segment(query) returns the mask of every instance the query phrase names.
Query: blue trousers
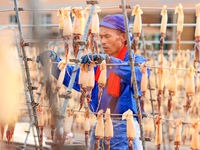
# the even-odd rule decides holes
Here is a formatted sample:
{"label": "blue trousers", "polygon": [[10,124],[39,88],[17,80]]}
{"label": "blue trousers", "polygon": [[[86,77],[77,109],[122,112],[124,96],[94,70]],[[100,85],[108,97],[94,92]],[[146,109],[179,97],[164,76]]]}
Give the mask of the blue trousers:
{"label": "blue trousers", "polygon": [[[112,119],[114,135],[112,139],[111,137],[110,144],[110,150],[129,150],[128,147],[128,140],[126,130],[126,125],[127,121],[125,120],[118,119],[114,119],[113,121]],[[133,149],[136,150],[143,150],[142,145],[142,143],[139,138],[140,136],[140,130],[139,125],[135,118],[134,119],[133,121],[135,126],[136,132],[136,137],[133,142]],[[90,140],[90,146],[88,150],[94,150],[95,135],[96,123],[95,123],[91,133]],[[104,138],[100,140],[100,149],[98,150],[106,150],[105,143],[105,142]]]}

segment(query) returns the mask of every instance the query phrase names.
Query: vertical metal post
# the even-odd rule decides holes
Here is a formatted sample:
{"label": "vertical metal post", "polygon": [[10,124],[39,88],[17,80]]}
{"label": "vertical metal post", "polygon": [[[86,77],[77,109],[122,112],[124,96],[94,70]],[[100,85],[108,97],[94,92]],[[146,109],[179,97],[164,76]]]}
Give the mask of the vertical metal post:
{"label": "vertical metal post", "polygon": [[[18,23],[18,27],[20,36],[20,38],[22,49],[23,58],[25,66],[26,73],[28,85],[28,89],[30,94],[31,102],[31,104],[33,108],[34,119],[37,132],[38,140],[40,144],[40,136],[39,138],[40,133],[38,125],[38,120],[36,110],[34,98],[32,89],[32,85],[31,82],[29,69],[26,55],[26,52],[24,48],[24,44],[22,30],[21,22],[18,8],[18,4],[17,0],[14,0],[16,14]],[[41,147],[40,149],[42,149]]]}
{"label": "vertical metal post", "polygon": [[[29,114],[30,118],[30,123],[31,121],[29,128],[27,132],[26,138],[24,143],[23,148],[24,150],[26,147],[26,145],[30,131],[31,126],[32,128],[32,129],[35,145],[35,149],[37,149],[37,143],[35,135],[35,131],[32,125],[33,125],[34,120],[33,116],[33,112],[31,110],[31,102],[30,98],[27,93],[28,87],[27,89],[26,81],[25,72],[22,61],[20,59],[20,65],[21,67],[23,80],[25,92],[28,109]],[[13,29],[15,33],[15,37],[18,54],[19,58],[20,56],[20,49],[19,45],[17,41],[17,34],[15,29]]]}
{"label": "vertical metal post", "polygon": [[135,72],[133,64],[133,57],[131,47],[129,32],[129,30],[127,18],[126,5],[125,0],[121,0],[122,5],[122,9],[124,18],[124,21],[126,33],[127,43],[129,55],[130,65],[131,63],[131,69],[133,72],[133,83],[135,98],[137,106],[138,119],[139,121],[140,131],[141,141],[142,139],[143,150],[146,150],[146,146],[145,142],[144,133],[142,121],[142,116],[141,111],[139,98],[138,93],[137,84]]}

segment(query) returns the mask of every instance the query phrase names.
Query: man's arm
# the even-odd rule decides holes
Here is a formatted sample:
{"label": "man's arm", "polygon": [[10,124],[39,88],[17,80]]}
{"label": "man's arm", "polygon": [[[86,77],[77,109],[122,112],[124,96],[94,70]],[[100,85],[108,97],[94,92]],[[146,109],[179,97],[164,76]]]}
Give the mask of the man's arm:
{"label": "man's arm", "polygon": [[[65,73],[65,77],[63,83],[66,87],[68,87],[71,77],[73,70],[74,67],[69,65],[67,65],[67,66],[66,70],[67,69]],[[56,63],[54,64],[53,62],[52,67],[52,75],[57,79],[58,79],[60,72],[60,70],[58,68],[58,63]],[[80,68],[78,68],[74,84],[73,85],[73,89],[74,89],[79,92],[80,92],[80,87],[78,83],[79,77]],[[62,59],[58,57],[57,58],[56,62],[60,62]]]}
{"label": "man's arm", "polygon": [[[131,86],[131,67],[128,65],[114,65],[112,66],[107,66],[107,69],[112,72],[116,74],[118,76],[125,82],[130,86],[132,87],[132,91],[133,89],[133,85]],[[140,67],[138,66],[134,66],[136,77],[138,88],[139,90],[141,85],[142,72],[140,71]],[[110,63],[113,64],[119,64],[128,63],[125,61],[121,61],[121,60],[111,56],[110,59]],[[149,67],[147,70],[148,76],[149,78],[150,72]],[[143,59],[143,62],[146,62],[146,60],[144,61]]]}

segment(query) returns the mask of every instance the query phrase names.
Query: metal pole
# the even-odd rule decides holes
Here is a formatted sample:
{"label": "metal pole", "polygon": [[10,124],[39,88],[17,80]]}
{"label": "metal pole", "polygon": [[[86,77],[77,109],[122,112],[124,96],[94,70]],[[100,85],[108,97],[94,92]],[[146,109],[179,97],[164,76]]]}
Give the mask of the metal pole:
{"label": "metal pole", "polygon": [[126,6],[125,8],[126,3],[125,0],[121,0],[122,5],[122,9],[124,18],[124,22],[125,26],[126,34],[127,43],[129,55],[129,59],[131,63],[130,66],[131,64],[131,70],[133,73],[133,83],[135,98],[137,106],[137,110],[139,123],[140,127],[140,134],[142,142],[143,150],[146,150],[146,146],[145,142],[144,131],[143,129],[142,118],[140,104],[138,93],[137,84],[135,72],[133,64],[133,58],[131,46],[129,34],[129,30],[127,18]]}
{"label": "metal pole", "polygon": [[[33,110],[34,117],[36,129],[37,130],[37,134],[39,143],[40,143],[40,136],[39,138],[40,133],[38,125],[38,120],[37,116],[35,103],[32,89],[32,85],[31,82],[29,69],[27,59],[26,52],[24,48],[24,44],[22,30],[20,16],[18,8],[18,4],[17,0],[14,0],[15,7],[18,24],[18,27],[20,35],[21,42],[22,48],[22,52],[24,60],[25,67],[27,79],[29,92],[30,93],[31,103]],[[40,149],[42,149],[41,147]]]}
{"label": "metal pole", "polygon": [[[33,112],[31,110],[31,103],[30,98],[27,93],[28,92],[26,92],[28,88],[27,88],[25,76],[25,72],[24,70],[22,61],[20,61],[20,63],[22,74],[23,80],[25,91],[26,100],[28,105],[26,106],[28,106],[28,110],[30,118],[31,123],[32,124],[34,119],[33,116]],[[20,48],[18,43],[17,42],[17,34],[16,29],[15,29],[9,28],[14,31],[16,44],[18,53],[19,58],[20,56]],[[35,147],[37,150],[37,143],[36,141],[34,128],[32,126],[33,137],[34,136]],[[31,124],[29,128],[29,129],[27,133],[26,139],[24,143],[23,148],[27,147],[26,146],[26,144],[30,130]]]}
{"label": "metal pole", "polygon": [[[22,25],[23,28],[28,28],[32,27],[30,28],[35,27],[57,27],[60,25],[58,24],[40,24],[36,25]],[[160,24],[148,23],[150,24],[142,24],[143,27],[159,27],[162,25]],[[183,24],[184,27],[196,27],[196,24],[194,23],[190,23],[186,24]],[[172,24],[167,24],[167,27],[175,27],[178,25],[175,23],[170,23]],[[17,27],[17,25],[0,25],[0,27]],[[133,28],[133,24],[131,24],[130,23],[129,28]]]}

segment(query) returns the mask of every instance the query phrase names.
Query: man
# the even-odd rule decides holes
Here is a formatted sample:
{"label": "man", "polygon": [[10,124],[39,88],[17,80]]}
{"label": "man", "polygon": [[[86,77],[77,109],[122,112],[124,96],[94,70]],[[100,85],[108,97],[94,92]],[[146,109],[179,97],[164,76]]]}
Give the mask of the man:
{"label": "man", "polygon": [[[113,66],[107,66],[107,83],[103,90],[99,110],[103,109],[104,113],[109,107],[112,114],[122,114],[129,109],[131,109],[135,115],[137,113],[137,109],[135,99],[133,98],[134,94],[134,90],[131,84],[131,67],[128,65],[115,65]],[[94,54],[93,57],[94,60],[100,63],[105,59],[107,63],[120,64],[129,62],[129,58],[128,51],[126,47],[126,38],[124,22],[123,15],[119,14],[115,15],[109,15],[104,18],[102,23],[100,23],[100,31],[99,35],[102,46],[106,54]],[[126,134],[126,120],[122,120],[120,116],[112,118],[113,128],[115,137],[111,138],[110,145],[111,150],[128,150],[128,140]],[[99,71],[98,67],[94,67],[95,75],[95,85],[92,92],[92,100],[90,103],[90,110],[96,112],[98,104],[98,85],[96,81],[98,77]],[[138,123],[136,118],[134,118],[134,122],[136,131],[136,137],[133,143],[133,150],[142,150],[142,144],[139,139],[140,135],[140,131]],[[141,73],[139,65],[134,67],[135,69],[136,76],[139,95],[141,95],[141,91],[140,91],[142,72]],[[95,124],[91,134],[90,146],[90,150],[94,149],[95,131],[96,124]],[[81,63],[91,63],[92,57],[91,53],[89,54],[90,60],[86,54],[82,57]],[[140,64],[147,61],[143,57],[136,55],[135,58],[135,63]],[[78,84],[79,70],[77,71],[76,81],[73,86],[74,90],[80,91],[80,88]],[[57,79],[60,71],[59,72],[57,65],[52,67],[52,73]],[[61,61],[55,53],[47,53],[53,61]],[[66,73],[65,75],[65,79],[63,83],[66,86],[68,86],[70,80],[70,76]],[[100,147],[105,149],[105,143],[104,139],[100,141]],[[69,73],[71,74],[73,70],[73,67],[68,65],[67,68]],[[150,72],[148,69],[148,75]]]}

